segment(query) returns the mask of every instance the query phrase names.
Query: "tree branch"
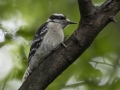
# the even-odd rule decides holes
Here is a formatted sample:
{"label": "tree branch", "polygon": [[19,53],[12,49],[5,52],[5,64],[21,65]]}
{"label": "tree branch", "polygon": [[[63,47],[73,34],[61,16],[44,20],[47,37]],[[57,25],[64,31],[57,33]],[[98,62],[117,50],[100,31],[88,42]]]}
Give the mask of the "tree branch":
{"label": "tree branch", "polygon": [[80,8],[80,14],[82,18],[85,18],[93,14],[91,13],[94,13],[95,9],[95,7],[92,2],[91,0],[78,0],[79,10]]}
{"label": "tree branch", "polygon": [[114,20],[114,15],[119,12],[120,8],[120,0],[106,0],[106,2],[101,5],[102,6],[97,7],[92,4],[91,0],[78,0],[81,16],[81,21],[80,19],[79,25],[77,29],[72,35],[65,43],[67,47],[67,48],[62,47],[62,46],[59,48],[54,52],[43,62],[38,67],[29,77],[23,84],[19,89],[20,90],[45,90],[50,83],[58,76],[68,67],[86,50],[91,44],[95,38],[99,33],[108,23],[112,21],[116,22],[115,18]]}

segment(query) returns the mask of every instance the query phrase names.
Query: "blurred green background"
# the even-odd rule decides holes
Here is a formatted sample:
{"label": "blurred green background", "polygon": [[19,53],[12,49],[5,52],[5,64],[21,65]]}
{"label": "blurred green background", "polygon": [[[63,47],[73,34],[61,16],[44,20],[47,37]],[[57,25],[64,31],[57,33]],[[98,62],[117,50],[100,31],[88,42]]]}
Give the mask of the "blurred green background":
{"label": "blurred green background", "polygon": [[[79,12],[77,0],[0,0],[0,90],[17,90],[20,86],[22,84],[21,80],[26,68],[27,68],[27,59],[30,47],[34,34],[41,24],[45,22],[50,15],[54,13],[62,13],[66,15],[69,19],[78,23],[79,23],[80,16],[79,18]],[[111,23],[105,27],[102,31],[96,38],[92,44],[82,55],[82,56],[67,69],[52,83],[49,86],[46,90],[120,90],[120,14],[119,12],[116,16],[117,24],[113,23]],[[65,35],[71,35],[77,27],[77,25],[71,25],[64,30]],[[93,0],[94,4],[97,5],[101,5],[105,0]]]}

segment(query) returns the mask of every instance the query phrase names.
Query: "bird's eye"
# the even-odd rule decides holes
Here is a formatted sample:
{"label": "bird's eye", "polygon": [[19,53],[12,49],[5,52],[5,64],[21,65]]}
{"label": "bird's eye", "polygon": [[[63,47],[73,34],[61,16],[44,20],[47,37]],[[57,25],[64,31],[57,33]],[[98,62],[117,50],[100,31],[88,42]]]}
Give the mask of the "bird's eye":
{"label": "bird's eye", "polygon": [[60,17],[61,21],[62,20],[66,19],[64,17]]}

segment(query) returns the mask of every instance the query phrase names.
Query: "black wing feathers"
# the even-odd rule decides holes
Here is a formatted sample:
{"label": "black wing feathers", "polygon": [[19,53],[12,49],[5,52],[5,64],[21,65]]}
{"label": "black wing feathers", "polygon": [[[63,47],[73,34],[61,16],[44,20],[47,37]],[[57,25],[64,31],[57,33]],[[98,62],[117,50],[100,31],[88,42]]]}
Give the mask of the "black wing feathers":
{"label": "black wing feathers", "polygon": [[35,34],[33,41],[31,46],[30,51],[28,58],[28,63],[29,63],[31,59],[34,55],[36,51],[41,44],[42,41],[45,34],[47,33],[48,29],[46,26],[48,23],[47,21],[46,23],[42,24]]}

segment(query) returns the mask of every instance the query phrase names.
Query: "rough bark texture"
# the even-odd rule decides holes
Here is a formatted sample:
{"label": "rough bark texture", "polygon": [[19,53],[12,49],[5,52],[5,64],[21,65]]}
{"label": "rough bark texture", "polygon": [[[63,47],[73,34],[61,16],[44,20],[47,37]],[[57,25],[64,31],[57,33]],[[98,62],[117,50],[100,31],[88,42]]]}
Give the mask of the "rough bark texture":
{"label": "rough bark texture", "polygon": [[91,44],[95,38],[104,27],[111,21],[116,22],[115,18],[113,17],[119,12],[120,8],[120,0],[107,0],[100,6],[94,6],[91,0],[78,0],[78,3],[80,11],[81,19],[79,23],[78,27],[72,35],[65,43],[67,47],[68,48],[65,48],[62,46],[59,48],[54,52],[41,64],[39,66],[30,76],[23,84],[19,89],[20,90],[45,90],[50,83],[58,76],[69,66],[88,48]]}

